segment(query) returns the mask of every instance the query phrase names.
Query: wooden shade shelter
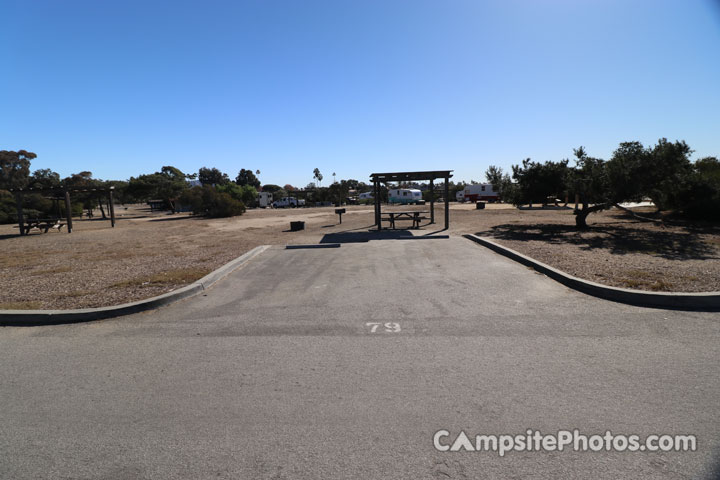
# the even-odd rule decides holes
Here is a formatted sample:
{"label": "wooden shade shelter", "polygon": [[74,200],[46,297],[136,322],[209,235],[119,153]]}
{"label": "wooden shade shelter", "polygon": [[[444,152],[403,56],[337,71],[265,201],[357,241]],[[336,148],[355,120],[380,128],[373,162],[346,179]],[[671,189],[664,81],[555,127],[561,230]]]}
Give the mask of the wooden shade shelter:
{"label": "wooden shade shelter", "polygon": [[434,199],[434,181],[439,178],[444,179],[445,220],[445,229],[449,229],[449,180],[452,176],[452,170],[443,170],[439,171],[425,171],[407,172],[385,173],[374,173],[369,176],[373,184],[374,190],[373,190],[375,209],[375,221],[379,231],[382,229],[381,218],[380,183],[386,185],[390,182],[406,182],[429,181],[432,194],[430,204],[431,224],[435,224]]}
{"label": "wooden shade shelter", "polygon": [[111,226],[114,228],[116,222],[115,218],[113,192],[115,187],[110,187],[106,189],[11,189],[10,191],[15,194],[20,235],[25,235],[28,233],[25,228],[25,221],[22,206],[24,194],[37,193],[46,195],[50,194],[56,197],[64,198],[65,206],[65,214],[67,225],[67,232],[72,233],[72,217],[70,195],[71,192],[76,193],[97,194],[98,196],[108,194]]}

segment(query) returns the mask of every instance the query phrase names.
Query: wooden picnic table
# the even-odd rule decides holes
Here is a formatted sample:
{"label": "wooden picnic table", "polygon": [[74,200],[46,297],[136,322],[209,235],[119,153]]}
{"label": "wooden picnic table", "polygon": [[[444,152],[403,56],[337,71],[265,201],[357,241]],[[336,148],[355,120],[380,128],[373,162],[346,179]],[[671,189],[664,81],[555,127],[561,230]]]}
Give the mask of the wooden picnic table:
{"label": "wooden picnic table", "polygon": [[37,229],[45,232],[46,234],[51,228],[55,229],[59,232],[65,224],[56,219],[33,219],[25,221],[23,226],[19,227],[21,230],[20,234],[25,234],[29,233],[33,229]]}
{"label": "wooden picnic table", "polygon": [[422,215],[430,212],[429,211],[419,210],[413,210],[411,211],[389,211],[383,212],[383,216],[388,216],[382,219],[389,221],[390,225],[390,228],[395,229],[395,222],[398,220],[412,220],[412,228],[419,228],[420,224],[420,220],[428,218]]}

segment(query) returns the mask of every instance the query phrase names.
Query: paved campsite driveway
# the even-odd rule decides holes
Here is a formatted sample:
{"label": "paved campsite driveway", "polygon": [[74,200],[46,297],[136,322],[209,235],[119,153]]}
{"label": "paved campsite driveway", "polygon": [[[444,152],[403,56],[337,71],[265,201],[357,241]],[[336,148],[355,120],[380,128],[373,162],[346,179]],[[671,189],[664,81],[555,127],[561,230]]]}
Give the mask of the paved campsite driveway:
{"label": "paved campsite driveway", "polygon": [[[720,319],[717,314],[659,311],[615,304],[581,295],[463,238],[425,240],[390,240],[343,244],[340,248],[286,250],[273,246],[205,294],[153,312],[94,323],[50,327],[0,328],[0,478],[128,478],[329,479],[352,478],[703,478],[720,457]],[[547,433],[576,428],[585,433],[690,433],[698,436],[698,453],[511,453],[502,458],[492,453],[440,453],[433,448],[433,434],[440,429],[470,434],[520,434],[531,428]]]}

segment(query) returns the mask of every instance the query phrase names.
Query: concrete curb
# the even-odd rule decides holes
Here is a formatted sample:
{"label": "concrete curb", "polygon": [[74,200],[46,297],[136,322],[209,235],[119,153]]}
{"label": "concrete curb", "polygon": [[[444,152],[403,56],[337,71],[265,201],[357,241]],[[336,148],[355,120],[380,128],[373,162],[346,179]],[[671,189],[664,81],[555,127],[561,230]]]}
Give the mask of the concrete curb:
{"label": "concrete curb", "polygon": [[676,293],[650,292],[612,287],[585,280],[575,277],[487,239],[467,233],[464,237],[533,269],[557,281],[570,288],[593,296],[616,302],[645,307],[680,310],[720,311],[720,292],[684,293]]}
{"label": "concrete curb", "polygon": [[211,273],[191,284],[165,294],[139,301],[108,307],[68,310],[0,310],[0,326],[37,326],[84,322],[111,318],[154,309],[194,295],[208,288],[248,261],[269,248],[269,245],[262,245],[229,262]]}

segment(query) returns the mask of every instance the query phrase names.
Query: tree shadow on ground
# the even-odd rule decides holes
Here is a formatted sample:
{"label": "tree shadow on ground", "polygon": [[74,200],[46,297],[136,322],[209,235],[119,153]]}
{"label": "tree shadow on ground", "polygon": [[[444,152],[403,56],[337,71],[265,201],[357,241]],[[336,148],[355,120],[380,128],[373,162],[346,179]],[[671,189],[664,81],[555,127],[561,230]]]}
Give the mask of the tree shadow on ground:
{"label": "tree shadow on ground", "polygon": [[691,233],[666,230],[654,230],[638,227],[625,223],[624,225],[610,224],[596,225],[587,230],[577,230],[574,226],[558,224],[505,224],[492,227],[488,230],[476,233],[477,235],[492,237],[501,240],[528,241],[538,241],[556,245],[574,245],[583,250],[602,249],[614,254],[642,253],[675,260],[690,260],[720,259],[718,249],[707,243],[701,238]]}

